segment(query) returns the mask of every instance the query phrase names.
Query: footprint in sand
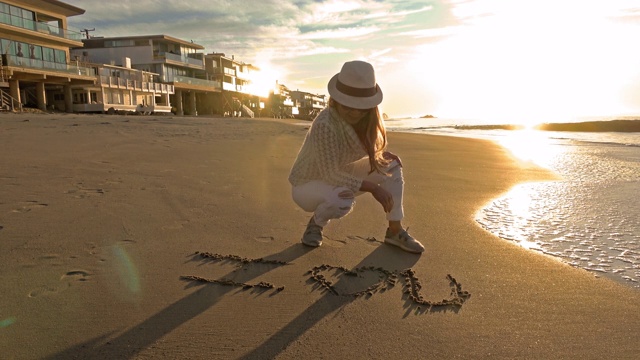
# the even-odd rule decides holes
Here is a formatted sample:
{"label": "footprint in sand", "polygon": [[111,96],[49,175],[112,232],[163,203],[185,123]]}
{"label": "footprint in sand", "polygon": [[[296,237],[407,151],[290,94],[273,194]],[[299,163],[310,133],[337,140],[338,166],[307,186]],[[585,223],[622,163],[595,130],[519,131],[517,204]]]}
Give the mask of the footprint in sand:
{"label": "footprint in sand", "polygon": [[55,294],[59,292],[59,289],[54,287],[48,286],[43,286],[31,291],[28,295],[28,297],[33,298],[42,296],[51,295]]}
{"label": "footprint in sand", "polygon": [[262,243],[270,243],[274,241],[276,239],[272,236],[259,236],[254,238],[256,239],[255,240]]}
{"label": "footprint in sand", "polygon": [[59,266],[63,265],[63,260],[62,260],[60,255],[56,254],[45,254],[47,255],[40,256],[39,259],[46,262],[48,265],[53,266]]}
{"label": "footprint in sand", "polygon": [[85,281],[89,281],[91,278],[91,274],[87,271],[78,269],[80,270],[73,270],[69,271],[62,275],[60,279],[61,283],[56,286],[43,285],[38,288],[31,291],[28,295],[28,297],[32,298],[51,295],[57,294],[71,287],[73,282],[78,281],[84,282]]}
{"label": "footprint in sand", "polygon": [[370,237],[366,238],[361,236],[348,236],[346,237],[350,240],[360,240],[365,242],[366,243],[371,244],[377,246],[383,241],[378,240],[374,237]]}
{"label": "footprint in sand", "polygon": [[162,229],[165,230],[178,230],[183,228],[185,224],[187,224],[190,222],[187,220],[183,220],[185,221],[176,221],[173,223],[168,225],[162,226]]}
{"label": "footprint in sand", "polygon": [[82,183],[79,183],[75,185],[78,189],[72,189],[65,192],[65,193],[70,194],[77,198],[86,198],[92,196],[98,196],[103,195],[105,194],[105,190],[101,188],[85,188]]}
{"label": "footprint in sand", "polygon": [[67,280],[72,281],[88,281],[91,274],[89,272],[82,270],[72,270],[63,275],[60,280],[63,281]]}
{"label": "footprint in sand", "polygon": [[37,202],[39,201],[26,201],[21,203],[21,206],[17,209],[12,210],[12,212],[19,213],[25,213],[31,211],[35,209],[43,208],[48,206],[48,204]]}

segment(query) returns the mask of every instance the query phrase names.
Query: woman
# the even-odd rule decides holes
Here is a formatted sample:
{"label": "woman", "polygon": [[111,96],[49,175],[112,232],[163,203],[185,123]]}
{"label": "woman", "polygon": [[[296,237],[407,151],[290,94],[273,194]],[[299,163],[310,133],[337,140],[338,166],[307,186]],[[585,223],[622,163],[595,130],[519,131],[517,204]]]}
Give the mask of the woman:
{"label": "woman", "polygon": [[331,220],[346,216],[352,209],[357,195],[367,192],[372,194],[387,214],[388,226],[384,242],[413,253],[422,253],[425,248],[402,227],[403,209],[402,201],[404,184],[401,160],[395,155],[386,151],[387,141],[385,128],[378,109],[383,97],[381,89],[376,83],[374,69],[370,64],[362,61],[352,61],[344,64],[340,72],[329,81],[328,90],[330,95],[329,106],[317,116],[308,132],[289,176],[293,199],[303,210],[314,213],[309,222],[302,238],[302,244],[315,247],[322,244],[322,229]]}

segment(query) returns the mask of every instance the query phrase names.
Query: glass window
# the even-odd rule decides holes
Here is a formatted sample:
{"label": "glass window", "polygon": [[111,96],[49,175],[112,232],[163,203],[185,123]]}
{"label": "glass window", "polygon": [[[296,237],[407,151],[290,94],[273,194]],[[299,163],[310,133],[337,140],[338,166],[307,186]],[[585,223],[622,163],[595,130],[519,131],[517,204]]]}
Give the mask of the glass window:
{"label": "glass window", "polygon": [[43,59],[42,48],[41,46],[31,45],[33,44],[29,45],[29,57],[32,59],[42,60]]}
{"label": "glass window", "polygon": [[54,49],[55,61],[56,63],[60,63],[65,64],[67,63],[66,55],[65,51],[61,50]]}
{"label": "glass window", "polygon": [[31,11],[24,9],[22,9],[21,14],[22,12],[23,23],[24,27],[29,29],[31,30],[35,30],[34,13]]}
{"label": "glass window", "polygon": [[20,8],[14,6],[10,6],[11,21],[11,25],[17,26],[19,27],[23,27],[23,25],[22,12]]}
{"label": "glass window", "polygon": [[10,7],[9,5],[4,3],[0,3],[0,21],[1,23],[10,24],[11,22],[10,11]]}
{"label": "glass window", "polygon": [[10,47],[11,41],[6,39],[0,39],[0,53],[3,54],[10,53]]}
{"label": "glass window", "polygon": [[29,45],[26,43],[19,42],[15,42],[15,55],[19,57],[28,57],[28,51]]}
{"label": "glass window", "polygon": [[45,47],[43,47],[42,50],[42,58],[44,61],[51,62],[55,62],[54,51],[54,49]]}

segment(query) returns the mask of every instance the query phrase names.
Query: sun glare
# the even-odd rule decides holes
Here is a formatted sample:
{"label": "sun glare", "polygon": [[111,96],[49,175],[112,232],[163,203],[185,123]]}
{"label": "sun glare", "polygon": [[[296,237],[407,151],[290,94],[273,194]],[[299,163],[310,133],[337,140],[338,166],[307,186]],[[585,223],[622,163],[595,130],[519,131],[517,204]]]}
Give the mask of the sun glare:
{"label": "sun glare", "polygon": [[529,162],[545,168],[552,168],[553,163],[562,155],[563,147],[553,145],[547,134],[541,131],[529,129],[523,130],[511,131],[497,142],[507,149],[514,156],[522,161]]}
{"label": "sun glare", "polygon": [[437,114],[442,117],[481,118],[531,126],[543,122],[560,122],[586,115],[615,115],[630,111],[623,105],[624,89],[629,87],[629,82],[640,74],[640,47],[633,46],[638,29],[636,25],[614,22],[610,16],[611,11],[580,1],[551,2],[542,0],[528,5],[518,2],[510,5],[505,2],[483,2],[482,16],[472,16],[480,9],[467,9],[465,14],[471,18],[455,34],[444,40],[426,44],[417,50],[416,61],[408,67],[423,77],[422,86],[429,88],[422,93],[436,93],[439,99]]}
{"label": "sun glare", "polygon": [[275,67],[267,63],[263,63],[265,64],[256,65],[260,70],[251,74],[251,83],[249,86],[249,92],[252,94],[257,95],[261,97],[268,97],[270,92],[275,89],[277,80],[281,78],[281,71]]}

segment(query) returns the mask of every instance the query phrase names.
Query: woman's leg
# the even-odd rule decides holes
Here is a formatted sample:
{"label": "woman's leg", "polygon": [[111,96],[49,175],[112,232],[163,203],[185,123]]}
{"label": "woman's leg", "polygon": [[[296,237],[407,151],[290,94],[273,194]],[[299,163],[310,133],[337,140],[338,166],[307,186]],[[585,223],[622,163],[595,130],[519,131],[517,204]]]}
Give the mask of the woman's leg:
{"label": "woman's leg", "polygon": [[355,202],[355,194],[350,189],[343,187],[336,187],[325,183],[321,181],[312,181],[302,185],[293,187],[292,192],[293,200],[304,210],[308,212],[313,212],[313,222],[317,225],[324,227],[332,219],[337,219],[346,216],[352,209]]}
{"label": "woman's leg", "polygon": [[[404,216],[403,205],[404,180],[402,167],[394,160],[383,170],[388,174],[386,175],[375,172],[367,175],[364,179],[377,184],[390,193],[394,201],[391,211],[386,215],[389,225],[385,235],[385,243],[397,246],[406,251],[414,253],[420,253],[424,251],[424,246],[407,232],[402,225],[402,220]],[[362,168],[361,165],[356,168]]]}
{"label": "woman's leg", "polygon": [[[403,204],[403,199],[404,181],[402,168],[396,160],[392,161],[387,167],[383,169],[387,175],[376,172],[369,174],[369,166],[368,159],[366,158],[354,163],[354,173],[365,180],[372,182],[379,185],[391,194],[394,202],[392,209],[386,216],[391,228],[399,230],[395,227],[400,226],[401,221],[404,217]],[[358,192],[356,196],[360,195],[364,192]]]}

